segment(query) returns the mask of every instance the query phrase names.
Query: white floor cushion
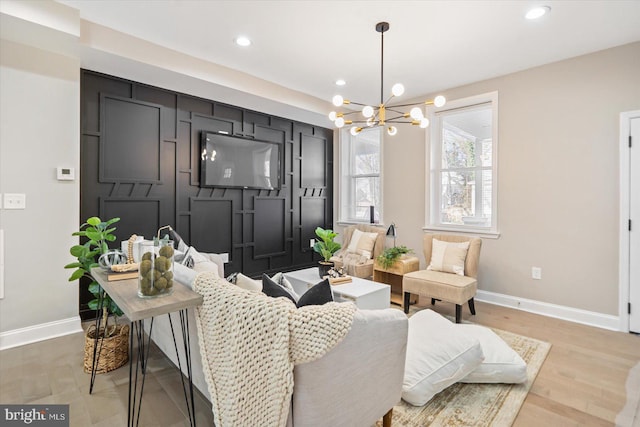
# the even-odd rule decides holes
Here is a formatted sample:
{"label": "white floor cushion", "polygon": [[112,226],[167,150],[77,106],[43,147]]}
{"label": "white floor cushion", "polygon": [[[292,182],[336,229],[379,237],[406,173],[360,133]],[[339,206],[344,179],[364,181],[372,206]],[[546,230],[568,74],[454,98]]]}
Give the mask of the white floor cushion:
{"label": "white floor cushion", "polygon": [[409,320],[409,326],[405,370],[402,397],[406,402],[416,406],[423,406],[438,393],[466,376],[479,366],[483,360],[483,353],[478,339],[455,327],[456,325],[432,310],[426,309],[414,314]]}
{"label": "white floor cushion", "polygon": [[466,383],[521,383],[527,381],[527,367],[523,359],[494,332],[489,328],[477,325],[459,324],[455,327],[461,330],[479,340],[484,356],[484,360],[478,367],[460,381]]}

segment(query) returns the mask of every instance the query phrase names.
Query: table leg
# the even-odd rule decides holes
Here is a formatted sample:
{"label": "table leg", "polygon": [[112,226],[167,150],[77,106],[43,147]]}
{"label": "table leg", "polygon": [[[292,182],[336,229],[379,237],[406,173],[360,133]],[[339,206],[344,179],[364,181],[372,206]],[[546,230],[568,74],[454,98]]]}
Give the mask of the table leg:
{"label": "table leg", "polygon": [[190,345],[189,324],[187,310],[185,309],[179,311],[181,330],[183,338],[183,342],[188,381],[188,388],[184,381],[184,377],[182,374],[181,360],[175,335],[171,314],[168,313],[171,330],[178,363],[178,368],[181,379],[189,420],[189,425],[192,427],[196,427],[195,410],[194,394],[192,378],[192,371]]}
{"label": "table leg", "polygon": [[92,394],[93,389],[96,377],[96,371],[102,344],[103,340],[99,338],[100,334],[99,335],[100,330],[99,330],[103,312],[104,298],[105,291],[101,289],[98,295],[98,304],[95,323],[95,330],[94,345],[92,363],[90,383],[90,388],[89,393]]}
{"label": "table leg", "polygon": [[[154,318],[152,316],[150,325],[149,334],[145,344],[144,324],[144,320],[140,320],[131,322],[130,337],[129,383],[128,404],[128,416],[127,427],[137,426],[139,421],[147,367],[151,336]],[[140,389],[138,391],[138,372],[141,373]],[[136,346],[134,346],[134,334],[136,341]],[[135,360],[135,372],[134,369],[134,358]]]}

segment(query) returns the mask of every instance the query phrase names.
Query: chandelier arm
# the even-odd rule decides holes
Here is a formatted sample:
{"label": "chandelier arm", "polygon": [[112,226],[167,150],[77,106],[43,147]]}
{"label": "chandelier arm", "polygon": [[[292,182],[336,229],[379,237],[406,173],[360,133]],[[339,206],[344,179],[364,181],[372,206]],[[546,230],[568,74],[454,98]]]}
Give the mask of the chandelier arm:
{"label": "chandelier arm", "polygon": [[350,101],[350,104],[362,106],[367,106],[368,104],[361,103],[353,101]]}
{"label": "chandelier arm", "polygon": [[392,107],[386,107],[386,110],[389,111],[402,115],[406,114],[405,113],[399,110],[397,110]]}
{"label": "chandelier arm", "polygon": [[380,101],[381,105],[384,105],[383,98],[384,72],[384,35],[385,29],[381,27],[382,31],[380,31],[381,35],[381,69],[380,90]]}
{"label": "chandelier arm", "polygon": [[[401,123],[397,121],[397,120],[401,119],[405,119],[407,118],[403,115],[405,114],[401,114],[401,115],[393,117],[390,118],[386,120],[386,122],[390,122],[396,120],[396,122],[397,123]],[[411,121],[410,121],[406,123],[411,123]]]}
{"label": "chandelier arm", "polygon": [[405,107],[414,106],[427,105],[423,102],[419,102],[415,103],[397,104],[392,105],[388,107],[389,109],[399,107]]}
{"label": "chandelier arm", "polygon": [[395,117],[386,121],[386,123],[405,124],[412,124],[412,121],[403,121],[399,120],[405,118],[401,116],[399,117]]}

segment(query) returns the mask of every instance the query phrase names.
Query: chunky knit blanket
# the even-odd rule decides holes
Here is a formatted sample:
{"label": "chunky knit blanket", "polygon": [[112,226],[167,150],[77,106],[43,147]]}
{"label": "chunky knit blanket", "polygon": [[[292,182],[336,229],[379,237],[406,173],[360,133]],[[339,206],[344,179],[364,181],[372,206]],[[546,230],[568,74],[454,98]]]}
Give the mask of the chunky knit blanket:
{"label": "chunky knit blanket", "polygon": [[197,310],[196,321],[204,374],[212,401],[215,426],[219,427],[244,426],[286,426],[293,389],[293,369],[295,364],[306,363],[320,358],[339,343],[349,332],[356,309],[352,303],[330,303],[319,306],[309,306],[298,309],[286,298],[272,298],[260,293],[244,290],[210,273],[200,273],[194,281],[194,290],[203,296],[203,304]]}

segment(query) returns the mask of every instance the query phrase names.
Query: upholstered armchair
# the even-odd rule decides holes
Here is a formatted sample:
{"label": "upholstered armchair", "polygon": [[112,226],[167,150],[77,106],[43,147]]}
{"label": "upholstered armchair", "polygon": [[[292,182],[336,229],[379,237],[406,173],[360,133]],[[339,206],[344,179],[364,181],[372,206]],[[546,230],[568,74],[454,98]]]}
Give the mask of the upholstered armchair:
{"label": "upholstered armchair", "polygon": [[404,311],[408,314],[410,295],[414,294],[431,298],[432,306],[438,300],[456,304],[456,323],[460,323],[462,305],[467,303],[472,314],[475,315],[474,297],[477,291],[477,275],[480,252],[482,240],[477,238],[455,235],[433,234],[425,234],[423,241],[423,247],[425,259],[428,265],[427,269],[408,273],[403,276]]}
{"label": "upholstered armchair", "polygon": [[343,236],[343,241],[341,249],[329,260],[335,263],[336,268],[343,268],[347,274],[356,277],[365,278],[369,278],[373,275],[374,259],[384,251],[386,229],[382,227],[364,224],[358,224],[346,227],[342,234]]}

